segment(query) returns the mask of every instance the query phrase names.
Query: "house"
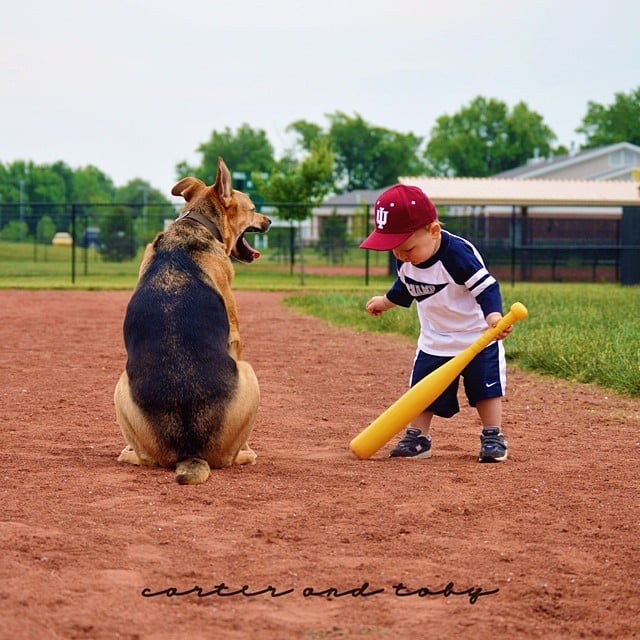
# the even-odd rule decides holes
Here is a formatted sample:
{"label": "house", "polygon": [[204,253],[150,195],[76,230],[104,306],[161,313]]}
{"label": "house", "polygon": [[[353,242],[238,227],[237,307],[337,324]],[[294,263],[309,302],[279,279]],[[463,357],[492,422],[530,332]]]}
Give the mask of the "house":
{"label": "house", "polygon": [[622,142],[606,146],[571,153],[567,155],[549,158],[533,158],[524,165],[498,174],[494,177],[509,179],[553,179],[616,180],[639,180],[633,173],[640,171],[640,147],[626,142]]}

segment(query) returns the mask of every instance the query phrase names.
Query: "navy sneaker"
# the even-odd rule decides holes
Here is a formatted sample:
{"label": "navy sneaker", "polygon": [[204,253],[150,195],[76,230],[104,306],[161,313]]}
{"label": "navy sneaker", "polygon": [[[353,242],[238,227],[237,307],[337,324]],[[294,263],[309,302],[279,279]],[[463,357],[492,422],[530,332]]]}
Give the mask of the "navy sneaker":
{"label": "navy sneaker", "polygon": [[429,458],[431,455],[431,438],[422,434],[421,429],[411,427],[406,429],[406,434],[390,452],[388,457],[423,458]]}
{"label": "navy sneaker", "polygon": [[484,463],[501,462],[507,460],[507,442],[504,435],[500,431],[499,427],[488,427],[483,429],[481,436],[480,434],[481,446],[479,456],[479,462]]}

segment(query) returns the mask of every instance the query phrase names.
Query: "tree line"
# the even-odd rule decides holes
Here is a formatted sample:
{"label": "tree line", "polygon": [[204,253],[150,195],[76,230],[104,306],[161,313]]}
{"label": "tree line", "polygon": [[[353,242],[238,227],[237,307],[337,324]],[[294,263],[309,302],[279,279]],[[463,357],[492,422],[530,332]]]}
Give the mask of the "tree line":
{"label": "tree line", "polygon": [[[307,218],[312,206],[319,203],[329,194],[364,189],[380,189],[395,183],[399,175],[487,177],[521,165],[533,156],[546,157],[565,155],[570,150],[557,143],[556,135],[540,115],[521,101],[512,108],[499,99],[477,96],[455,114],[439,116],[428,137],[395,131],[369,123],[359,113],[349,114],[339,111],[326,115],[325,126],[305,120],[296,120],[286,130],[294,135],[295,144],[278,158],[264,130],[243,124],[234,131],[228,127],[212,133],[197,149],[201,159],[197,166],[180,161],[176,166],[176,180],[193,174],[210,184],[215,176],[218,156],[223,156],[233,172],[243,173],[245,177],[235,184],[260,201],[288,204],[278,209],[278,216],[291,220]],[[52,164],[39,165],[25,160],[17,160],[6,165],[0,162],[0,235],[6,225],[26,218],[35,204],[45,208],[57,230],[65,230],[69,223],[66,203],[129,203],[137,206],[136,213],[150,206],[171,206],[169,198],[142,178],[135,178],[122,186],[116,186],[104,172],[92,165],[73,169],[61,160]],[[627,93],[616,93],[610,105],[588,102],[585,116],[575,131],[585,137],[581,150],[624,141],[640,145],[640,91],[639,87]]]}

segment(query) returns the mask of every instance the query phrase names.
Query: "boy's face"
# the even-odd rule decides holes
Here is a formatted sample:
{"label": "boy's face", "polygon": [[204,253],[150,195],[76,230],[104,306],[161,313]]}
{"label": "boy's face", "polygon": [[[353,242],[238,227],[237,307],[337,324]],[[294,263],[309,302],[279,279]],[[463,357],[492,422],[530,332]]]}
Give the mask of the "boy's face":
{"label": "boy's face", "polygon": [[419,229],[400,245],[393,249],[393,253],[395,257],[403,262],[409,262],[415,265],[423,262],[434,256],[440,245],[440,226],[436,221],[429,226]]}

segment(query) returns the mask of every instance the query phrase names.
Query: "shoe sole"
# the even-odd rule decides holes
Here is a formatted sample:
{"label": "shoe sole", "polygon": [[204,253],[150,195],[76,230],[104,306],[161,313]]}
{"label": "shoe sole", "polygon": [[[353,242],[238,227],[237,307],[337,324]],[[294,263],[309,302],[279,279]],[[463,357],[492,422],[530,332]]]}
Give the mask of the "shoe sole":
{"label": "shoe sole", "polygon": [[389,458],[411,459],[427,459],[431,457],[431,450],[428,450],[412,456],[392,455],[390,454]]}
{"label": "shoe sole", "polygon": [[478,461],[481,463],[497,463],[502,462],[507,460],[507,453],[500,457],[480,456],[479,455]]}

